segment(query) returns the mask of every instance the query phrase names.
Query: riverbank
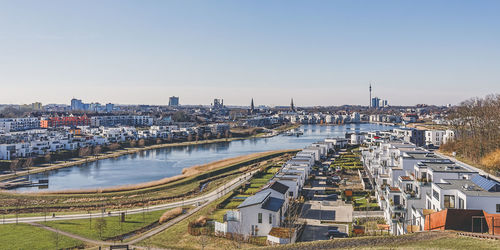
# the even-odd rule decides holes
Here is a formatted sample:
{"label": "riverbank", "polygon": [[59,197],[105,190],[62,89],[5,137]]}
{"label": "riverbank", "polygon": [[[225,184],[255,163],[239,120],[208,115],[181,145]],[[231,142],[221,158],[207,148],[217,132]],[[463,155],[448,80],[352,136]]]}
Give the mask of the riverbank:
{"label": "riverbank", "polygon": [[209,144],[224,142],[228,142],[240,140],[244,140],[253,138],[270,137],[266,134],[254,135],[256,136],[215,139],[196,141],[173,143],[166,143],[140,147],[120,149],[115,151],[112,151],[93,156],[89,156],[82,158],[76,158],[71,161],[67,161],[60,163],[53,164],[48,166],[44,166],[34,167],[29,170],[17,171],[16,173],[12,173],[0,175],[0,181],[4,181],[0,183],[0,189],[4,186],[8,180],[32,174],[40,173],[44,172],[63,168],[68,167],[80,165],[105,159],[114,158],[119,157],[125,155],[138,153],[144,151],[172,147],[189,146]]}
{"label": "riverbank", "polygon": [[101,209],[105,207],[109,210],[158,205],[194,197],[202,193],[210,192],[216,188],[224,185],[228,181],[239,175],[258,169],[264,165],[269,164],[280,165],[297,150],[282,150],[280,151],[271,151],[232,158],[192,167],[186,169],[183,176],[166,178],[157,181],[126,186],[112,187],[107,189],[77,190],[69,190],[56,192],[38,193],[19,193],[11,191],[0,191],[0,214],[28,213],[82,211]]}

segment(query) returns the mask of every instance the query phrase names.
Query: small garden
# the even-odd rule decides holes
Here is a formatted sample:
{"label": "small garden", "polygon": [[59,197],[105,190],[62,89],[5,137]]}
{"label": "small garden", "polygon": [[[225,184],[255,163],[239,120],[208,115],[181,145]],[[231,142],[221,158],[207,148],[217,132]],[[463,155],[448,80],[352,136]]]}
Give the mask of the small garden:
{"label": "small garden", "polygon": [[352,196],[346,196],[344,192],[341,194],[342,200],[346,201],[347,202],[352,202],[353,207],[354,211],[376,211],[380,210],[378,203],[376,198],[372,197],[371,192],[367,191],[353,191]]}
{"label": "small garden", "polygon": [[345,152],[340,152],[339,157],[335,159],[333,163],[330,167],[335,169],[339,167],[346,170],[352,170],[363,169],[363,166],[360,160],[359,154],[357,150],[353,149],[347,149],[347,151]]}

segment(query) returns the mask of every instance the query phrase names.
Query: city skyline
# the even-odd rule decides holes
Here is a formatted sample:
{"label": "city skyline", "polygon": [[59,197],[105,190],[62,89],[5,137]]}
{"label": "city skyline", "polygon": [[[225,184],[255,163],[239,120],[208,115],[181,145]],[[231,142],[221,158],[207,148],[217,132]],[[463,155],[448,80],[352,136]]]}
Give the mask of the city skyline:
{"label": "city skyline", "polygon": [[22,5],[13,1],[5,1],[0,12],[0,65],[0,81],[4,89],[0,93],[0,103],[19,104],[35,102],[66,104],[71,97],[102,103],[167,105],[169,96],[180,96],[182,104],[207,105],[215,98],[224,98],[227,104],[247,106],[252,96],[258,105],[286,106],[293,96],[299,106],[368,105],[367,85],[371,82],[373,86],[373,96],[389,100],[389,105],[413,105],[422,103],[439,105],[456,104],[464,100],[500,90],[500,48],[500,18],[495,11],[500,5],[498,1],[483,1],[476,3],[461,1],[448,2],[422,1],[415,3],[396,1],[361,2],[353,1],[340,2],[260,1],[245,2],[221,1],[153,1],[146,3],[127,1],[92,1],[83,3],[64,1],[27,1]]}

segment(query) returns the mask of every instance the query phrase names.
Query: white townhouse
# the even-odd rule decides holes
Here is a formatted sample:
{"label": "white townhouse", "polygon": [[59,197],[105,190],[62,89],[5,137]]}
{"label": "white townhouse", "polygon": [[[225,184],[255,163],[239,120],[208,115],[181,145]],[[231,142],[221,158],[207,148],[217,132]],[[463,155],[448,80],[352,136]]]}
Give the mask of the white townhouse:
{"label": "white townhouse", "polygon": [[283,210],[285,200],[271,196],[272,191],[262,192],[249,197],[242,203],[238,207],[240,215],[240,224],[237,233],[247,236],[267,236],[273,227],[278,227],[282,224],[282,219],[285,213]]}
{"label": "white townhouse", "polygon": [[315,152],[317,151],[301,151],[296,154],[297,157],[306,158],[313,158],[315,162],[320,160],[320,155]]}
{"label": "white townhouse", "polygon": [[444,179],[442,183],[432,183],[431,192],[428,192],[426,196],[426,208],[440,211],[448,208],[463,209],[476,209],[483,210],[488,213],[495,214],[500,213],[500,183],[493,180],[486,179],[485,177],[479,175],[475,175],[468,179]]}
{"label": "white townhouse", "polygon": [[425,139],[426,145],[433,145],[437,147],[439,147],[442,143],[443,145],[444,137],[446,133],[444,130],[428,130],[426,131],[425,132]]}
{"label": "white townhouse", "polygon": [[300,187],[301,187],[300,181],[300,177],[299,176],[291,175],[275,175],[277,176],[273,177],[272,181],[277,181],[289,187],[288,191],[289,195],[289,197],[295,199],[299,196],[299,192],[301,191]]}

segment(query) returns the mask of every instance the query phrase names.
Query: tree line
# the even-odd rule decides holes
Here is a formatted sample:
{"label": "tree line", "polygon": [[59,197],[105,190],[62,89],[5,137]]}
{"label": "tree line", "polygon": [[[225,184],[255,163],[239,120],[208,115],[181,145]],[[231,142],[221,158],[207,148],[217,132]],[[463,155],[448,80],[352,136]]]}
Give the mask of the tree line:
{"label": "tree line", "polygon": [[482,166],[490,170],[496,171],[500,170],[500,94],[495,94],[480,98],[472,98],[462,102],[459,106],[454,107],[448,115],[448,119],[451,125],[456,132],[456,139],[441,146],[441,150],[447,152],[456,152],[457,155]]}

